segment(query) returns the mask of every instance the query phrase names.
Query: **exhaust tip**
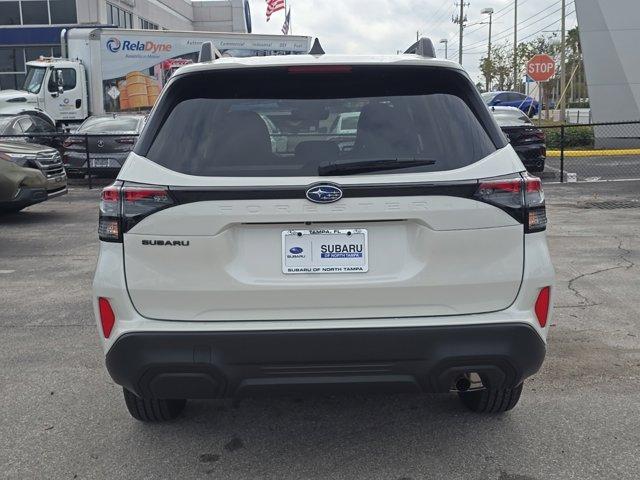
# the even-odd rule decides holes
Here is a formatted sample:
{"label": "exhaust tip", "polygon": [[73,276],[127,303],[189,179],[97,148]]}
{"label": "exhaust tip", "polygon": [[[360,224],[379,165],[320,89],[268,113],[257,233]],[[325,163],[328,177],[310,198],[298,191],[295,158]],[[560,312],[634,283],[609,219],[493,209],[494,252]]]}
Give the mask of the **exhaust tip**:
{"label": "exhaust tip", "polygon": [[471,382],[467,376],[461,376],[456,380],[455,385],[457,391],[461,391],[463,392],[469,390],[470,386],[471,386]]}

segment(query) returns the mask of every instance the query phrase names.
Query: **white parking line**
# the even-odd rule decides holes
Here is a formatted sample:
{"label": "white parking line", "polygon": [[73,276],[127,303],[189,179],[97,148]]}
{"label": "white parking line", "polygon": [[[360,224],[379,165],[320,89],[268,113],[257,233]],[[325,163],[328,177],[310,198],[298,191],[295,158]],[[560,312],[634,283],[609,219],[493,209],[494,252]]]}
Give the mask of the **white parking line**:
{"label": "white parking line", "polygon": [[[640,178],[627,178],[623,179],[610,179],[594,180],[590,180],[588,183],[598,183],[615,182],[636,181],[640,181]],[[559,184],[564,183],[559,181],[554,181],[552,182],[544,182],[547,184]],[[582,181],[579,181],[574,183],[586,183],[588,182]]]}
{"label": "white parking line", "polygon": [[[565,171],[565,177],[567,181],[563,183],[569,183],[578,182],[577,177],[578,179],[577,173]],[[549,170],[553,172],[558,172],[556,173],[560,174],[561,170],[552,166],[547,164],[545,164],[545,170]],[[556,182],[546,182],[549,183],[556,183]],[[574,180],[569,180],[569,179],[573,179]],[[562,182],[558,182],[557,183],[561,183]]]}
{"label": "white parking line", "polygon": [[0,270],[0,274],[10,274],[15,272],[15,270]]}

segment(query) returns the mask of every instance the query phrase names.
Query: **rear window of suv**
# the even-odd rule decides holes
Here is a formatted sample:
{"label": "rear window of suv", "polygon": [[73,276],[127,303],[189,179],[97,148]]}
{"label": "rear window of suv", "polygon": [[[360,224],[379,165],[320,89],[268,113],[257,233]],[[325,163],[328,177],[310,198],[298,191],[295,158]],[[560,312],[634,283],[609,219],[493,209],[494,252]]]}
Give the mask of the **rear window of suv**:
{"label": "rear window of suv", "polygon": [[[384,171],[384,173],[439,171],[460,168],[476,162],[504,146],[505,142],[475,88],[463,74],[453,69],[403,66],[303,66],[218,70],[193,73],[175,77],[168,86],[136,148],[136,152],[169,169],[191,175],[249,177],[272,176],[316,176],[322,166],[336,162],[405,159],[427,159],[433,161],[415,167]],[[340,116],[348,117],[354,123],[337,130],[333,127]]]}

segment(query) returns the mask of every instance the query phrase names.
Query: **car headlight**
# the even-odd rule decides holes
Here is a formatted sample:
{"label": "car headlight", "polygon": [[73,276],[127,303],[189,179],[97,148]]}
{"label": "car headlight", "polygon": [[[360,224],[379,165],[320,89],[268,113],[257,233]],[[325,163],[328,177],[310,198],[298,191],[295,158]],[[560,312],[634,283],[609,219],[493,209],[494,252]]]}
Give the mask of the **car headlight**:
{"label": "car headlight", "polygon": [[10,161],[18,165],[23,167],[28,166],[30,162],[35,160],[35,156],[29,154],[25,154],[11,153],[5,152],[4,157],[5,159]]}

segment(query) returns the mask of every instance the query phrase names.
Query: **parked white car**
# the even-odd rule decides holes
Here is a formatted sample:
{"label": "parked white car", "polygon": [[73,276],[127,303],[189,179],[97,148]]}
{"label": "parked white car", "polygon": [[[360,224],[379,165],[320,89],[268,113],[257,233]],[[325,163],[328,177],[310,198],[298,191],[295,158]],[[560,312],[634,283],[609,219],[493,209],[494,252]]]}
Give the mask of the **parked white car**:
{"label": "parked white car", "polygon": [[[308,55],[224,59],[183,67],[170,79],[140,138],[114,183],[103,190],[99,221],[100,253],[93,286],[94,307],[109,374],[122,387],[130,415],[142,421],[168,420],[179,415],[188,399],[230,397],[267,391],[369,389],[458,392],[464,406],[478,412],[504,412],[516,406],[526,378],[537,372],[543,362],[552,310],[554,272],[547,249],[545,204],[540,180],[528,175],[463,69],[453,62],[408,55],[374,57]],[[336,113],[360,112],[352,147],[342,151],[334,142],[330,124]],[[264,117],[277,113],[286,126],[287,151],[275,151]]]}

